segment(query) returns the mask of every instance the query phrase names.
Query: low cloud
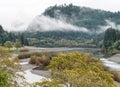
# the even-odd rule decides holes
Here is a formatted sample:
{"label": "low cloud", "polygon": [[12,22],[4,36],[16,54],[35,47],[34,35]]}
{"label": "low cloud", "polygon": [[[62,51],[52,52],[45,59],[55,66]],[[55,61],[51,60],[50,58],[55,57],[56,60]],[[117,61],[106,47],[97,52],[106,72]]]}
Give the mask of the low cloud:
{"label": "low cloud", "polygon": [[99,28],[98,33],[100,33],[104,32],[109,28],[117,29],[120,30],[120,25],[118,25],[114,22],[109,20],[105,20],[107,25],[103,26],[98,26]]}
{"label": "low cloud", "polygon": [[33,21],[29,26],[27,31],[34,32],[39,31],[43,32],[50,31],[77,31],[84,32],[88,32],[88,29],[87,29],[83,27],[79,27],[66,22],[66,21],[61,20],[53,18],[51,18],[47,16],[41,15],[43,16],[40,16],[36,17]]}

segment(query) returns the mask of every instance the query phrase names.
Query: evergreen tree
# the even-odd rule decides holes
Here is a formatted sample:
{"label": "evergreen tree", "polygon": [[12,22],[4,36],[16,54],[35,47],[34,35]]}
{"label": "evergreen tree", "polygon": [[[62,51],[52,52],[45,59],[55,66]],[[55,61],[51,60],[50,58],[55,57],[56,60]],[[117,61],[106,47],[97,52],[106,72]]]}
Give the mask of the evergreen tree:
{"label": "evergreen tree", "polygon": [[18,39],[15,43],[15,46],[17,49],[21,47],[21,44],[19,40]]}
{"label": "evergreen tree", "polygon": [[111,28],[107,29],[105,32],[104,39],[103,44],[104,42],[104,46],[106,49],[110,47],[116,40],[116,30]]}

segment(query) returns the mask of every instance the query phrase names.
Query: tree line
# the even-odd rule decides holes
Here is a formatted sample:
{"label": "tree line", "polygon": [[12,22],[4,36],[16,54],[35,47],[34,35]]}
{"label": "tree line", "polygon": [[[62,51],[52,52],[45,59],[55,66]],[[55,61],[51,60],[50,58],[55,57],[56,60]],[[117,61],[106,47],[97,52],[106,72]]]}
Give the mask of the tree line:
{"label": "tree line", "polygon": [[25,37],[23,33],[16,33],[4,31],[3,27],[0,25],[0,44],[3,45],[5,45],[3,44],[7,41],[16,42],[18,39],[20,41],[21,45],[28,45],[28,41],[26,37]]}
{"label": "tree line", "polygon": [[104,53],[106,54],[110,53],[110,54],[115,50],[113,49],[120,50],[120,31],[116,29],[110,28],[108,28],[105,32],[104,39],[103,40],[103,44],[102,48],[104,49]]}

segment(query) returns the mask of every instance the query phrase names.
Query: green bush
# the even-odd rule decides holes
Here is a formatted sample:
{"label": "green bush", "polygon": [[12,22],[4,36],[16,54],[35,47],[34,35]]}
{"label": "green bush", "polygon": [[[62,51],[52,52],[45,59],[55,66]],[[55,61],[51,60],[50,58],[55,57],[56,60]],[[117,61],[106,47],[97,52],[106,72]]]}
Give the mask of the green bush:
{"label": "green bush", "polygon": [[9,83],[10,82],[8,82],[10,77],[8,73],[4,70],[3,69],[1,73],[0,71],[0,86],[3,87],[7,87]]}

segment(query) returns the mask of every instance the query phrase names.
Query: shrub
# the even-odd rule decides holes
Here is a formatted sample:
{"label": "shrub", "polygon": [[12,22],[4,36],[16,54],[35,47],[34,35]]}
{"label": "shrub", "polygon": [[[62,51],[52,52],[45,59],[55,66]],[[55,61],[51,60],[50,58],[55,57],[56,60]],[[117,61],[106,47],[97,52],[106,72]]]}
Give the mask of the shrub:
{"label": "shrub", "polygon": [[32,56],[29,62],[31,64],[41,65],[46,66],[50,63],[50,57],[43,55],[42,57]]}
{"label": "shrub", "polygon": [[20,71],[20,67],[18,63],[19,60],[17,58],[13,59],[15,58],[11,58],[11,54],[6,50],[2,47],[0,47],[0,59],[1,57],[0,62],[0,87],[21,87],[18,85],[20,85],[18,81],[17,80],[18,78],[22,80],[22,77],[16,73],[16,71]]}
{"label": "shrub", "polygon": [[0,46],[0,58],[6,58],[11,57],[11,56],[10,52],[5,49],[5,48]]}
{"label": "shrub", "polygon": [[20,59],[24,59],[32,57],[31,56],[31,54],[30,53],[24,54],[26,53],[18,55],[19,60]]}
{"label": "shrub", "polygon": [[47,56],[51,58],[54,56],[55,56],[55,54],[43,53],[34,52],[32,53],[23,53],[18,55],[19,60],[20,59],[24,59],[29,58],[33,56],[42,57],[43,55]]}
{"label": "shrub", "polygon": [[32,56],[29,61],[30,64],[35,64],[35,62],[37,58],[34,56]]}
{"label": "shrub", "polygon": [[120,82],[120,72],[116,71],[112,71],[113,77],[115,81]]}
{"label": "shrub", "polygon": [[28,52],[30,50],[26,48],[22,48],[21,47],[20,52]]}
{"label": "shrub", "polygon": [[31,52],[31,56],[36,56],[41,57],[44,53],[33,52],[32,54]]}
{"label": "shrub", "polygon": [[48,67],[51,71],[52,80],[53,79],[57,79],[57,81],[61,81],[65,83],[58,83],[60,84],[64,84],[69,83],[70,87],[116,87],[114,83],[114,81],[112,77],[112,73],[111,75],[108,71],[105,71],[103,64],[98,60],[94,58],[92,58],[94,57],[88,54],[77,52],[74,52],[70,53],[60,54],[57,56],[52,58]]}

